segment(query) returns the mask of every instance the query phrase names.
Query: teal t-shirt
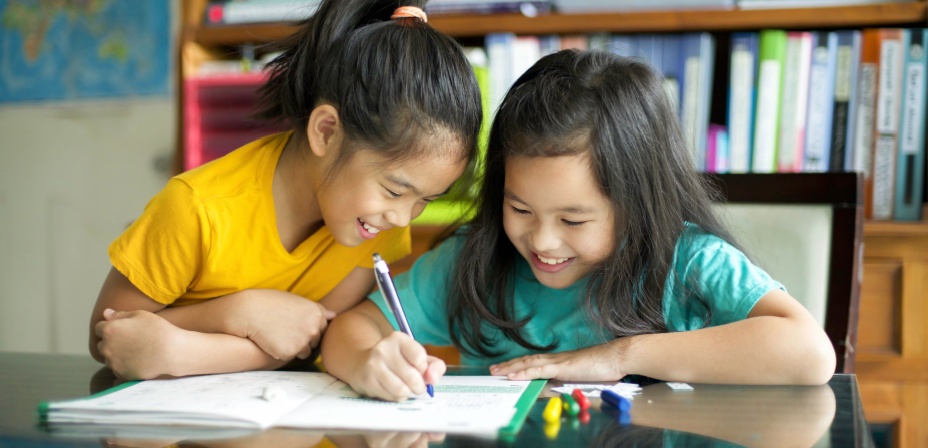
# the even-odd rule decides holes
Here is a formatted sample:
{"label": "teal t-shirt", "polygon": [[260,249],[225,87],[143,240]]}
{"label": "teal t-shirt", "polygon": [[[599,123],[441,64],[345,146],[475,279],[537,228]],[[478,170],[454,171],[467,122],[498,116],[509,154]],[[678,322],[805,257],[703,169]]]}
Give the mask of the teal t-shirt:
{"label": "teal t-shirt", "polygon": [[[745,319],[758,300],[769,291],[784,287],[755,265],[740,251],[720,238],[688,223],[676,246],[672,269],[667,281],[663,301],[664,319],[669,331],[687,331],[705,327],[706,305],[711,313],[711,327]],[[564,289],[547,288],[536,280],[527,261],[519,257],[514,280],[513,309],[516,317],[534,316],[522,329],[523,336],[534,344],[542,346],[557,342],[556,351],[566,351],[601,344],[612,339],[612,335],[604,334],[587,316],[582,303],[586,282],[582,281]],[[419,258],[410,270],[395,279],[396,288],[411,328],[418,343],[443,346],[452,345],[446,309],[454,269],[464,242],[464,236],[455,235]],[[487,325],[484,333],[493,337],[494,349],[504,354],[494,358],[476,357],[461,352],[461,365],[483,366],[534,353],[503,336],[501,331]],[[398,328],[392,313],[379,292],[374,292],[368,297],[378,306],[394,327]],[[688,284],[702,300],[684,299],[685,292],[672,277],[687,279]]]}

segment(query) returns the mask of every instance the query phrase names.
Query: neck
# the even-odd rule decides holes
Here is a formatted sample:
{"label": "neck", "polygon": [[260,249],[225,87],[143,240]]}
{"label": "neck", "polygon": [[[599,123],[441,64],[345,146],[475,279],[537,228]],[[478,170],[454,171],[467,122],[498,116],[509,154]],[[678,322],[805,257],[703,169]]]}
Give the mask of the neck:
{"label": "neck", "polygon": [[322,174],[316,165],[315,158],[297,134],[293,134],[287,143],[278,161],[275,171],[273,188],[275,205],[277,212],[278,226],[279,230],[291,229],[297,234],[311,234],[323,225],[321,212],[316,199],[316,193]]}

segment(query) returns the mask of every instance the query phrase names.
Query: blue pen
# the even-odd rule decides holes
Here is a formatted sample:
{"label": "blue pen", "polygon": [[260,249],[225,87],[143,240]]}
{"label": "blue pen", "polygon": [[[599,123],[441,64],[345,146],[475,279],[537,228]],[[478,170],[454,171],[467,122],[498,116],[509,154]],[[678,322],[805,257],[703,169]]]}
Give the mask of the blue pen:
{"label": "blue pen", "polygon": [[[407,320],[392,279],[389,273],[389,269],[386,263],[377,252],[373,254],[375,277],[378,287],[388,306],[392,311],[401,330],[415,341],[415,338]],[[428,383],[427,390],[429,396],[434,397],[434,390],[432,385]]]}

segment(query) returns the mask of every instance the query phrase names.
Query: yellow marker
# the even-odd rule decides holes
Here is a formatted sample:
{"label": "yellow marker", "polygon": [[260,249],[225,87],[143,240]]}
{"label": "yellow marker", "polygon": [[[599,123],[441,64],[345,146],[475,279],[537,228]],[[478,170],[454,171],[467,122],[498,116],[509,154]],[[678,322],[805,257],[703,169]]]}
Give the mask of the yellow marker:
{"label": "yellow marker", "polygon": [[560,420],[563,404],[561,398],[557,396],[551,398],[545,407],[543,411],[543,419],[547,422],[555,422]]}
{"label": "yellow marker", "polygon": [[547,438],[553,440],[557,439],[561,423],[560,424],[560,419],[548,422],[546,422],[543,428],[543,430]]}

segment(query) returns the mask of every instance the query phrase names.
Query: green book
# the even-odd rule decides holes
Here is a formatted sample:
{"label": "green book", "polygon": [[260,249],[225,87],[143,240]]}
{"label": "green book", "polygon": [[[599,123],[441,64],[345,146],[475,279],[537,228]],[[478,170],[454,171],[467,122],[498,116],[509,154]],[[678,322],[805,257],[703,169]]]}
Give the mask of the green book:
{"label": "green book", "polygon": [[776,172],[778,157],[777,150],[779,143],[779,125],[787,45],[787,33],[782,30],[762,30],[759,35],[758,63],[755,114],[754,139],[751,172],[768,173]]}

